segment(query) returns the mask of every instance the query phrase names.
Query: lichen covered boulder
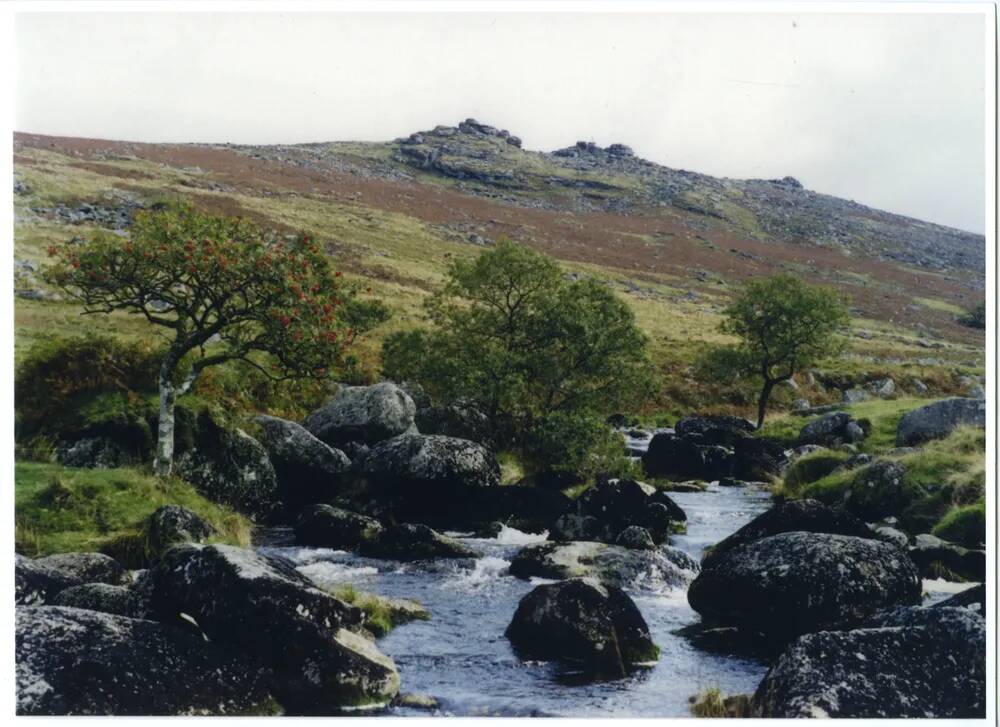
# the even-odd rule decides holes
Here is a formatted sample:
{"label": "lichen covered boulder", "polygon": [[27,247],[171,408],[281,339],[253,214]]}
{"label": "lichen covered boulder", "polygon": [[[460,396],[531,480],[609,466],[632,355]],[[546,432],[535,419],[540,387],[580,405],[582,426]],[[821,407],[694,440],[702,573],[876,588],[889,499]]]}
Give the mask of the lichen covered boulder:
{"label": "lichen covered boulder", "polygon": [[320,440],[299,423],[261,414],[256,419],[261,431],[260,441],[267,450],[275,470],[280,490],[280,498],[286,510],[317,502],[327,502],[340,491],[351,469],[351,461],[343,451],[332,447]]}
{"label": "lichen covered boulder", "polygon": [[370,445],[414,430],[414,419],[416,408],[412,399],[404,390],[390,382],[384,382],[371,386],[342,386],[337,394],[321,408],[311,413],[302,425],[317,438],[334,447],[347,442],[362,442]]}
{"label": "lichen covered boulder", "polygon": [[759,515],[734,533],[707,550],[702,558],[702,566],[707,569],[729,552],[740,545],[784,532],[817,532],[871,538],[876,537],[868,526],[843,509],[829,507],[815,500],[805,499],[782,503]]}
{"label": "lichen covered boulder", "polygon": [[47,567],[29,558],[16,553],[15,558],[15,605],[43,605],[49,603],[62,591],[70,587],[83,584],[83,580]]}
{"label": "lichen covered boulder", "polygon": [[150,602],[162,619],[175,618],[180,612],[190,616],[213,642],[234,646],[262,662],[274,672],[274,696],[291,713],[314,714],[349,707],[387,705],[399,690],[399,676],[391,660],[379,652],[375,645],[354,633],[363,627],[364,619],[362,612],[321,590],[288,562],[231,546],[186,544],[172,547],[149,573],[152,580]]}
{"label": "lichen covered boulder", "polygon": [[970,426],[985,427],[986,405],[984,400],[969,398],[950,398],[910,411],[901,418],[897,426],[896,447],[909,447],[931,440],[945,437],[960,426]]}
{"label": "lichen covered boulder", "polygon": [[123,616],[137,618],[141,617],[143,609],[139,601],[137,593],[123,586],[110,585],[103,583],[89,583],[71,587],[59,593],[53,600],[52,605],[71,607],[103,612]]}
{"label": "lichen covered boulder", "polygon": [[459,488],[495,486],[499,484],[500,474],[499,464],[490,450],[472,441],[439,435],[406,434],[379,443],[371,448],[361,465],[362,474],[377,485],[400,491],[417,490],[423,495],[439,490],[451,490]]}
{"label": "lichen covered boulder", "polygon": [[683,586],[691,582],[698,570],[698,564],[682,550],[666,546],[650,550],[630,548],[602,543],[582,541],[578,542],[547,542],[525,547],[514,556],[509,567],[510,573],[516,577],[528,579],[534,577],[557,579],[588,577],[613,586],[656,590]]}
{"label": "lichen covered boulder", "polygon": [[16,609],[16,707],[18,715],[237,715],[273,713],[276,708],[268,690],[269,674],[251,660],[190,633],[163,624],[77,608],[42,606]]}
{"label": "lichen covered boulder", "polygon": [[652,640],[647,624],[632,600],[620,589],[602,584],[592,579],[572,579],[558,583],[538,586],[522,599],[505,633],[517,652],[529,658],[567,660],[590,675],[608,678],[622,678],[639,666],[657,660],[659,651]]}
{"label": "lichen covered boulder", "polygon": [[986,682],[986,639],[984,619],[969,610],[950,608],[905,608],[883,614],[856,630],[840,632],[828,631],[805,635],[789,646],[763,679],[753,698],[753,716],[768,718],[812,717],[869,718],[985,718]]}
{"label": "lichen covered boulder", "polygon": [[695,578],[688,591],[688,602],[709,624],[734,626],[767,634],[779,640],[821,630],[848,628],[858,625],[877,611],[891,607],[918,603],[921,596],[921,581],[915,565],[905,553],[893,545],[876,540],[844,535],[809,532],[786,532],[746,543],[723,554]]}
{"label": "lichen covered boulder", "polygon": [[296,541],[300,544],[309,546],[351,550],[355,549],[363,542],[378,535],[384,529],[378,520],[343,509],[323,504],[317,504],[305,508],[300,514],[295,524]]}
{"label": "lichen covered boulder", "polygon": [[150,551],[157,556],[173,544],[188,542],[203,542],[215,533],[214,528],[195,513],[185,507],[174,505],[166,505],[158,508],[148,518],[146,524],[147,545]]}

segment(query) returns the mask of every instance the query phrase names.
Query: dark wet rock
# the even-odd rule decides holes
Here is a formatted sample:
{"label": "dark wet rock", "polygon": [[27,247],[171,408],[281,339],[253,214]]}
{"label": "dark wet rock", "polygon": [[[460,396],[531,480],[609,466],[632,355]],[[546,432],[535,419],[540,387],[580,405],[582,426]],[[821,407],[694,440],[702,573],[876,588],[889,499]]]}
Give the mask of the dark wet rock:
{"label": "dark wet rock", "polygon": [[646,474],[655,477],[671,477],[681,479],[712,479],[705,476],[706,468],[706,461],[703,447],[675,434],[663,432],[653,436],[642,459]]}
{"label": "dark wet rock", "polygon": [[195,513],[181,506],[173,505],[166,505],[160,507],[151,514],[147,520],[146,527],[147,544],[151,552],[157,556],[173,544],[188,542],[203,542],[215,533],[214,528]]}
{"label": "dark wet rock", "polygon": [[35,565],[58,572],[68,579],[78,581],[82,583],[103,583],[111,585],[120,585],[130,580],[127,572],[123,566],[114,559],[102,553],[90,552],[73,552],[56,554],[34,560]]}
{"label": "dark wet rock", "polygon": [[15,558],[15,605],[43,605],[49,603],[62,591],[72,586],[81,585],[83,581],[47,567],[16,553]]}
{"label": "dark wet rock", "polygon": [[713,626],[699,622],[674,630],[675,634],[683,637],[693,646],[701,651],[728,656],[736,656],[761,661],[767,661],[777,656],[775,642],[766,635],[762,633],[730,626]]}
{"label": "dark wet rock", "polygon": [[686,521],[686,516],[682,509],[665,494],[646,484],[629,479],[612,479],[601,481],[578,497],[565,514],[557,520],[550,536],[552,540],[585,540],[614,543],[625,528],[633,525],[645,528],[655,543],[665,543],[674,526]]}
{"label": "dark wet rock", "polygon": [[334,447],[345,442],[363,442],[370,445],[408,432],[413,431],[416,408],[413,401],[405,391],[391,382],[383,382],[372,386],[342,387],[334,397],[322,407],[309,415],[303,424],[315,437]]}
{"label": "dark wet rock", "polygon": [[789,647],[765,676],[753,698],[754,717],[927,718],[981,718],[985,716],[986,681],[985,676],[985,621],[966,609],[941,608],[893,610],[876,618],[862,628],[844,632],[827,631],[803,636]]}
{"label": "dark wet rock", "polygon": [[932,607],[937,608],[965,608],[979,614],[984,619],[986,614],[985,607],[986,599],[985,584],[981,583],[956,594]]}
{"label": "dark wet rock", "polygon": [[16,610],[16,660],[17,714],[22,715],[229,715],[273,713],[276,709],[268,690],[269,674],[249,659],[188,633],[163,624],[77,608],[46,606],[21,608]]}
{"label": "dark wet rock", "polygon": [[135,618],[140,618],[144,608],[135,592],[123,586],[119,586],[102,583],[88,583],[78,586],[74,586],[60,592],[52,601],[52,605],[79,608]]}
{"label": "dark wet rock", "polygon": [[256,440],[239,429],[230,431],[220,426],[207,415],[199,418],[199,440],[175,459],[176,473],[189,482],[208,498],[231,507],[258,521],[269,521],[280,505],[277,478],[266,449]]}
{"label": "dark wet rock", "polygon": [[321,441],[300,424],[275,417],[261,415],[255,418],[261,429],[261,442],[268,452],[276,473],[282,503],[288,511],[310,503],[328,501],[339,491],[351,469],[351,461],[343,451],[334,448]]}
{"label": "dark wet rock", "polygon": [[849,414],[837,411],[826,414],[804,426],[800,431],[798,442],[802,445],[814,444],[824,446],[836,446],[848,440],[846,431],[848,426],[853,420]]}
{"label": "dark wet rock", "polygon": [[383,528],[379,520],[325,504],[315,504],[306,508],[301,512],[295,525],[296,542],[302,545],[340,549],[353,550],[366,541],[376,537],[382,532]]}
{"label": "dark wet rock", "polygon": [[985,427],[986,406],[984,401],[975,399],[953,398],[934,403],[909,412],[901,418],[897,427],[896,443],[897,447],[916,445],[931,440],[945,437],[959,426],[970,426]]}
{"label": "dark wet rock", "polygon": [[754,425],[747,420],[740,417],[724,415],[712,416],[699,416],[695,415],[685,417],[678,421],[675,427],[675,433],[679,436],[699,444],[712,445],[720,445],[732,448],[741,440],[751,436],[754,430]]}
{"label": "dark wet rock", "polygon": [[425,525],[417,524],[400,524],[384,529],[372,537],[361,542],[359,552],[366,557],[406,561],[427,560],[441,558],[471,558],[477,556],[474,552],[456,539],[443,535]]}
{"label": "dark wet rock", "polygon": [[615,544],[628,548],[642,550],[656,550],[657,546],[652,537],[647,529],[639,526],[634,525],[626,528],[620,532],[615,541]]}
{"label": "dark wet rock", "polygon": [[782,533],[791,532],[813,532],[873,538],[874,534],[869,527],[849,513],[841,509],[829,507],[815,500],[805,499],[786,502],[773,507],[755,518],[731,535],[713,546],[704,553],[702,560],[702,568],[709,568],[732,550],[744,544]]}
{"label": "dark wet rock", "polygon": [[550,542],[527,546],[517,553],[511,561],[510,573],[516,577],[528,579],[534,577],[557,579],[580,577],[592,577],[602,582],[619,587],[643,587],[653,589],[682,586],[690,582],[699,567],[693,558],[678,549],[666,546],[653,550],[641,550],[595,542],[582,542],[554,543]]}
{"label": "dark wet rock", "polygon": [[316,713],[351,706],[388,704],[398,691],[399,679],[394,664],[369,641],[355,632],[364,625],[362,612],[319,589],[288,562],[231,546],[186,544],[170,548],[151,571],[152,585],[151,602],[161,617],[172,618],[181,612],[190,616],[213,642],[235,646],[273,669],[275,697],[289,712]]}
{"label": "dark wet rock", "polygon": [[890,607],[918,603],[921,595],[920,577],[913,562],[895,546],[875,540],[850,536],[810,532],[787,532],[746,543],[724,554],[701,571],[688,590],[688,602],[710,624],[735,626],[765,633],[779,640],[825,629],[849,628],[860,623],[877,611]]}
{"label": "dark wet rock", "polygon": [[789,463],[783,447],[775,443],[764,439],[754,438],[746,438],[737,442],[733,454],[730,467],[730,474],[738,479],[754,481],[763,481],[780,474]]}
{"label": "dark wet rock", "polygon": [[913,547],[909,548],[909,554],[918,567],[922,576],[930,579],[941,578],[948,580],[962,580],[980,582],[984,581],[986,576],[986,553],[982,550],[973,550],[948,542],[929,534],[920,534],[915,537]]}
{"label": "dark wet rock", "polygon": [[609,678],[622,678],[639,665],[657,660],[659,651],[653,642],[646,622],[632,600],[621,590],[612,586],[603,585],[592,579],[573,579],[558,583],[538,586],[522,599],[505,634],[517,651],[530,658],[567,660],[580,667],[589,674]]}
{"label": "dark wet rock", "polygon": [[56,460],[64,466],[69,467],[100,469],[111,469],[128,465],[135,462],[135,457],[117,442],[109,437],[93,436],[59,444],[56,448],[55,453]]}

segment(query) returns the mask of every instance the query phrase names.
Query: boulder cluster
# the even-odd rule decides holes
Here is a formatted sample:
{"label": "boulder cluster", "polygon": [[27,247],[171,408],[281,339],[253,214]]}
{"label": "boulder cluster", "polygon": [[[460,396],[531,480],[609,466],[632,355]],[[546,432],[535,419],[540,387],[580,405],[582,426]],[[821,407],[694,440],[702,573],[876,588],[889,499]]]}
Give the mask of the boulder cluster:
{"label": "boulder cluster", "polygon": [[94,553],[75,553],[34,560],[18,557],[16,565],[16,631],[18,714],[124,715],[322,713],[387,704],[398,693],[399,679],[395,666],[369,639],[364,613],[321,590],[287,562],[231,546],[182,543],[167,549],[154,566],[133,579],[110,557]]}
{"label": "boulder cluster", "polygon": [[756,481],[765,480],[780,473],[789,460],[783,447],[753,436],[754,426],[748,420],[731,416],[689,416],[680,420],[673,429],[658,433],[653,436],[643,457],[643,463],[646,473],[651,476],[682,480],[698,479],[708,481],[732,478],[743,481]]}
{"label": "boulder cluster", "polygon": [[848,512],[807,500],[781,504],[761,515],[705,553],[701,570],[688,589],[688,602],[702,617],[701,627],[686,630],[696,644],[711,647],[724,640],[729,647],[739,644],[776,659],[751,699],[752,717],[982,717],[985,707],[985,631],[981,589],[930,608],[922,608],[920,571],[907,549],[885,539]]}

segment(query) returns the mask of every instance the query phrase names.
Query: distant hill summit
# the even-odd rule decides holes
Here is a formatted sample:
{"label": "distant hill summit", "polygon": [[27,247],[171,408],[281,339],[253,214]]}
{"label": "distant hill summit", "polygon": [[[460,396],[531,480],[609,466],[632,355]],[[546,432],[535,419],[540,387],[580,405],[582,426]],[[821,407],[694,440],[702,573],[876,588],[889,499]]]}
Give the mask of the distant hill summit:
{"label": "distant hill summit", "polygon": [[847,253],[945,273],[959,271],[976,273],[981,288],[984,283],[985,240],[983,236],[879,210],[851,201],[807,190],[796,178],[736,180],[670,168],[638,157],[629,145],[617,142],[603,148],[587,140],[551,152],[525,151],[521,138],[511,132],[470,118],[454,126],[442,125],[385,143],[333,143],[270,147],[235,147],[259,157],[351,167],[360,174],[430,181],[431,177],[455,186],[464,193],[538,209],[614,212],[629,215],[660,206],[692,213],[697,228],[697,217],[722,225],[734,234],[762,241],[770,240],[838,249]]}

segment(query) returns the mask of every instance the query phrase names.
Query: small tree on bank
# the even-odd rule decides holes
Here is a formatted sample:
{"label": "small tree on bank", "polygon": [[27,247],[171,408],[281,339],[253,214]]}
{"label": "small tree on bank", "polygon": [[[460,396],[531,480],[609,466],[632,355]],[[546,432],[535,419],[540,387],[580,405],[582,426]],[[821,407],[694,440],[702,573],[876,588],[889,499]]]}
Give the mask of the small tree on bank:
{"label": "small tree on bank", "polygon": [[444,288],[429,299],[427,306],[430,328],[395,334],[386,340],[383,351],[385,374],[391,378],[418,381],[438,401],[468,402],[487,416],[497,435],[507,443],[522,447],[544,421],[548,431],[570,421],[576,426],[644,398],[650,388],[645,336],[637,327],[631,309],[605,286],[593,280],[568,281],[555,261],[540,253],[509,241],[500,241],[494,248],[473,259],[453,262]]}
{"label": "small tree on bank", "polygon": [[[154,472],[162,476],[171,474],[174,448],[174,411],[176,398],[190,391],[200,373],[209,367],[238,359],[249,362],[273,379],[324,375],[353,340],[350,294],[316,245],[306,235],[283,241],[242,219],[208,216],[185,204],[137,213],[128,241],[110,234],[96,234],[91,239],[48,248],[56,263],[46,270],[47,279],[84,306],[84,313],[109,313],[119,310],[143,316],[149,323],[172,331],[158,374],[159,416]],[[250,356],[255,351],[270,356],[263,364]]]}
{"label": "small tree on bank", "polygon": [[842,350],[845,340],[837,333],[850,321],[848,309],[835,290],[806,284],[794,276],[783,274],[766,279],[750,282],[725,310],[720,330],[739,338],[739,344],[715,348],[704,363],[713,376],[753,378],[759,382],[757,429],[763,426],[770,396],[775,386],[821,359],[835,354]]}

